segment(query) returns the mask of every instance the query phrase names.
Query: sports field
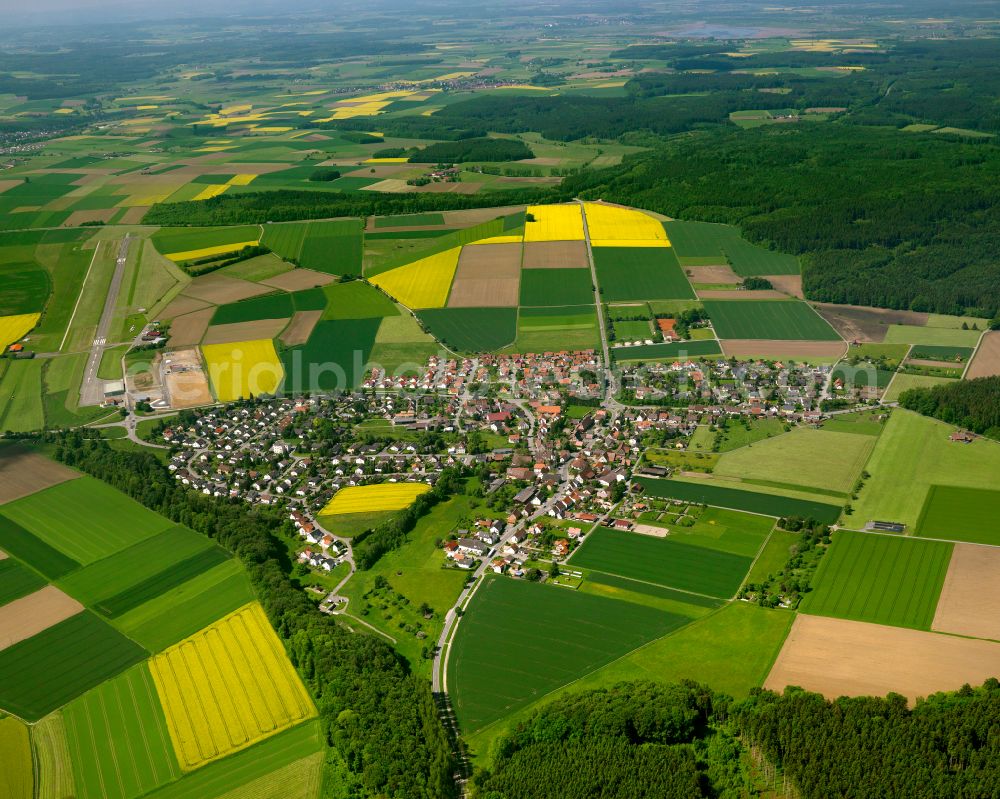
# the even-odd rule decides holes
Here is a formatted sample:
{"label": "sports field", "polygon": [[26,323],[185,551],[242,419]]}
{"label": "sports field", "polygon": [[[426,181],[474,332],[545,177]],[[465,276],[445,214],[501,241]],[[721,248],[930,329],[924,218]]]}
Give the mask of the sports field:
{"label": "sports field", "polygon": [[930,630],[951,556],[953,544],[843,530],[835,534],[832,546],[821,561],[813,582],[814,590],[804,597],[801,608],[804,612],[880,624]]}
{"label": "sports field", "polygon": [[830,325],[804,302],[792,300],[772,300],[714,301],[708,300],[703,304],[720,339],[755,339],[837,341],[841,338]]}
{"label": "sports field", "polygon": [[798,427],[787,433],[724,454],[714,469],[714,474],[766,486],[772,484],[808,490],[812,488],[832,490],[846,495],[856,482],[874,446],[875,438],[802,427]]}
{"label": "sports field", "polygon": [[565,205],[551,205],[531,206],[527,207],[527,214],[535,220],[526,222],[524,242],[584,240],[582,211],[580,205],[574,203]]}
{"label": "sports field", "polygon": [[36,326],[40,318],[40,314],[35,313],[0,316],[0,353],[6,352],[7,347],[20,339]]}
{"label": "sports field", "polygon": [[433,335],[450,349],[462,352],[479,352],[496,350],[513,343],[517,334],[517,310],[513,308],[442,308],[420,311],[419,318]]}
{"label": "sports field", "polygon": [[689,618],[642,606],[554,587],[503,578],[486,579],[469,605],[453,642],[448,664],[448,687],[463,734],[472,733],[501,719],[550,692],[688,622]]}
{"label": "sports field", "polygon": [[952,442],[949,438],[956,428],[939,421],[898,408],[893,411],[878,441],[866,468],[870,475],[857,500],[853,502],[854,512],[850,518],[852,526],[862,526],[869,520],[896,521],[913,527],[917,525],[932,485],[940,485],[997,490],[995,475],[1000,474],[1000,444],[980,438],[970,443]]}
{"label": "sports field", "polygon": [[1000,546],[1000,490],[942,485],[931,485],[915,531],[920,536]]}
{"label": "sports field", "polygon": [[321,511],[320,515],[331,516],[371,511],[379,512],[401,510],[409,506],[420,495],[430,490],[430,486],[424,483],[384,483],[372,485],[347,487],[339,490]]}
{"label": "sports field", "polygon": [[695,294],[671,248],[641,247],[602,247],[593,247],[593,253],[598,280],[604,300],[609,302],[635,300],[664,299],[695,299]]}
{"label": "sports field", "polygon": [[181,775],[168,735],[164,716],[147,664],[142,663],[78,698],[64,708],[63,716],[76,785],[76,796],[80,799],[129,799],[140,796]]}
{"label": "sports field", "polygon": [[284,373],[272,340],[268,339],[253,340],[221,344],[206,344],[202,348],[209,376],[217,398],[223,402],[267,394],[274,394],[281,384]]}
{"label": "sports field", "polygon": [[604,572],[636,580],[718,598],[727,598],[735,594],[750,566],[752,558],[718,550],[648,535],[598,528],[587,537],[585,542],[571,558],[570,565]]}
{"label": "sports field", "polygon": [[371,277],[370,281],[407,307],[414,308],[440,308],[446,305],[450,289],[458,264],[461,247],[456,247]]}
{"label": "sports field", "polygon": [[[3,506],[2,515],[20,525],[49,546],[63,552],[70,558],[85,565],[112,554],[172,527],[172,522],[148,509],[101,481],[87,475],[46,489]],[[33,559],[26,559],[30,565],[34,565]]]}
{"label": "sports field", "polygon": [[26,640],[0,651],[0,707],[30,721],[36,721],[68,701],[143,659],[147,653],[140,646],[122,635],[92,613],[83,611]]}
{"label": "sports field", "polygon": [[167,727],[181,770],[188,771],[241,749],[315,715],[316,710],[259,605],[255,603],[242,608],[150,660],[150,669],[166,718]]}
{"label": "sports field", "polygon": [[840,512],[839,505],[716,485],[706,480],[692,481],[668,480],[642,477],[636,480],[651,496],[669,498],[778,517],[787,516],[810,518],[829,524],[836,522]]}

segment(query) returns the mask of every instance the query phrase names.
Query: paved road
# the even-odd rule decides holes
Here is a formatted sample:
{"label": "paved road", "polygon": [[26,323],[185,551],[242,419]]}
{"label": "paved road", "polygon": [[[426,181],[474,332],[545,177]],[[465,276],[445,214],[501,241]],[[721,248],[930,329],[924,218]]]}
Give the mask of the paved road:
{"label": "paved road", "polygon": [[99,378],[98,371],[105,348],[109,346],[108,337],[126,267],[128,251],[132,238],[129,233],[120,243],[115,269],[91,349],[80,390],[80,406],[99,405],[104,399],[103,385],[104,381]]}
{"label": "paved road", "polygon": [[616,393],[605,318],[602,307],[602,299],[596,270],[588,224],[583,201],[579,199],[586,249],[592,278],[601,339],[603,361],[605,368],[605,402],[612,402]]}

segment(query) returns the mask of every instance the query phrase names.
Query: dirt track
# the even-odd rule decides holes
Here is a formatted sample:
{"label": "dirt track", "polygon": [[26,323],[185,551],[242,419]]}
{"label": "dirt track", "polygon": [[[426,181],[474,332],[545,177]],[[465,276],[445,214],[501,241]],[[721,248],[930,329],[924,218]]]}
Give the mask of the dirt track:
{"label": "dirt track", "polygon": [[46,586],[38,591],[0,607],[0,651],[29,638],[84,610],[84,606],[53,586]]}
{"label": "dirt track", "polygon": [[815,357],[820,358],[832,358],[841,356],[847,351],[847,345],[843,342],[829,341],[772,340],[738,339],[720,340],[723,351],[726,356],[748,357],[799,358]]}
{"label": "dirt track", "polygon": [[1000,582],[997,578],[1000,573],[1000,549],[966,544],[956,544],[938,604],[932,628],[939,631],[982,638],[1000,640]]}
{"label": "dirt track", "polygon": [[883,695],[889,692],[901,693],[911,701],[938,691],[959,689],[965,682],[976,686],[989,677],[995,676],[1000,658],[1000,643],[961,638],[934,633],[799,614],[765,683],[765,687],[780,691],[789,685],[799,686],[831,698],[840,696]]}
{"label": "dirt track", "polygon": [[969,368],[966,377],[971,378],[1000,375],[1000,331],[990,331],[985,334]]}
{"label": "dirt track", "polygon": [[0,504],[6,503],[69,480],[81,477],[79,473],[43,456],[15,445],[0,446]]}

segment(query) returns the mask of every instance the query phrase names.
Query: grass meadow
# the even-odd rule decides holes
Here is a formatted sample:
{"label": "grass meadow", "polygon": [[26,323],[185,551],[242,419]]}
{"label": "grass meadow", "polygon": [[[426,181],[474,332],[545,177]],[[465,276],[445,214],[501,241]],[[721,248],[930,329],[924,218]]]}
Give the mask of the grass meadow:
{"label": "grass meadow", "polygon": [[589,269],[523,269],[521,273],[520,290],[520,305],[532,307],[557,306],[568,306],[586,304],[593,301],[594,293],[591,273]]}
{"label": "grass meadow", "polygon": [[443,308],[426,310],[419,313],[419,318],[433,335],[451,349],[461,352],[479,352],[496,350],[513,343],[517,335],[517,310],[512,308]]}
{"label": "grass meadow", "polygon": [[559,688],[688,622],[688,617],[556,587],[501,578],[485,580],[466,611],[465,618],[453,640],[449,661],[448,686],[463,734],[474,733]]}
{"label": "grass meadow", "polygon": [[928,492],[924,507],[916,527],[916,534],[921,536],[1000,546],[1000,529],[997,522],[1000,517],[1000,490],[940,485],[932,485]]}
{"label": "grass meadow", "polygon": [[5,799],[33,799],[35,792],[32,752],[28,728],[14,717],[0,718],[0,763],[3,767],[3,779],[0,783],[0,798]]}
{"label": "grass meadow", "polygon": [[800,609],[807,613],[872,623],[926,630],[930,629],[951,557],[952,545],[947,543],[842,530],[835,534],[833,544],[822,560],[813,581],[814,590],[805,596]]}
{"label": "grass meadow", "polygon": [[596,271],[603,298],[606,302],[648,299],[694,299],[695,295],[672,249],[657,247],[595,247],[593,251]]}

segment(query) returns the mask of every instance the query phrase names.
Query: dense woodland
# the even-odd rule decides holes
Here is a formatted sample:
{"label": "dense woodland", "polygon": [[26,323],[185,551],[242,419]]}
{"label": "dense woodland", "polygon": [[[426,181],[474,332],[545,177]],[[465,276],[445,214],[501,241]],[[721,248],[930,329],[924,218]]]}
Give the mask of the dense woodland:
{"label": "dense woodland", "polygon": [[449,142],[439,142],[420,149],[407,159],[412,163],[461,163],[477,161],[486,162],[502,162],[533,158],[534,154],[528,146],[519,140],[481,137]]}
{"label": "dense woodland", "polygon": [[623,166],[568,177],[563,187],[571,193],[642,207],[675,217],[736,224],[748,239],[804,256],[804,288],[809,298],[824,301],[947,313],[969,313],[992,317],[1000,306],[1000,267],[995,256],[1000,244],[1000,149],[990,144],[961,142],[927,134],[904,134],[894,130],[829,123],[806,127],[764,127],[740,132],[721,130],[681,138],[627,160]]}
{"label": "dense woodland", "polygon": [[282,511],[260,507],[251,510],[239,501],[218,501],[178,485],[160,461],[150,454],[112,450],[106,442],[73,431],[45,435],[57,459],[107,482],[148,507],[215,540],[236,555],[245,564],[258,598],[317,702],[330,750],[327,760],[326,796],[346,799],[356,797],[397,797],[401,799],[446,799],[455,795],[453,746],[439,718],[428,681],[412,675],[405,660],[389,645],[378,638],[351,633],[332,617],[319,612],[314,602],[291,579],[287,545],[277,535],[290,524]]}
{"label": "dense woodland", "polygon": [[969,380],[957,381],[925,388],[914,388],[902,393],[898,402],[903,407],[992,438],[1000,440],[1000,377],[995,376]]}

